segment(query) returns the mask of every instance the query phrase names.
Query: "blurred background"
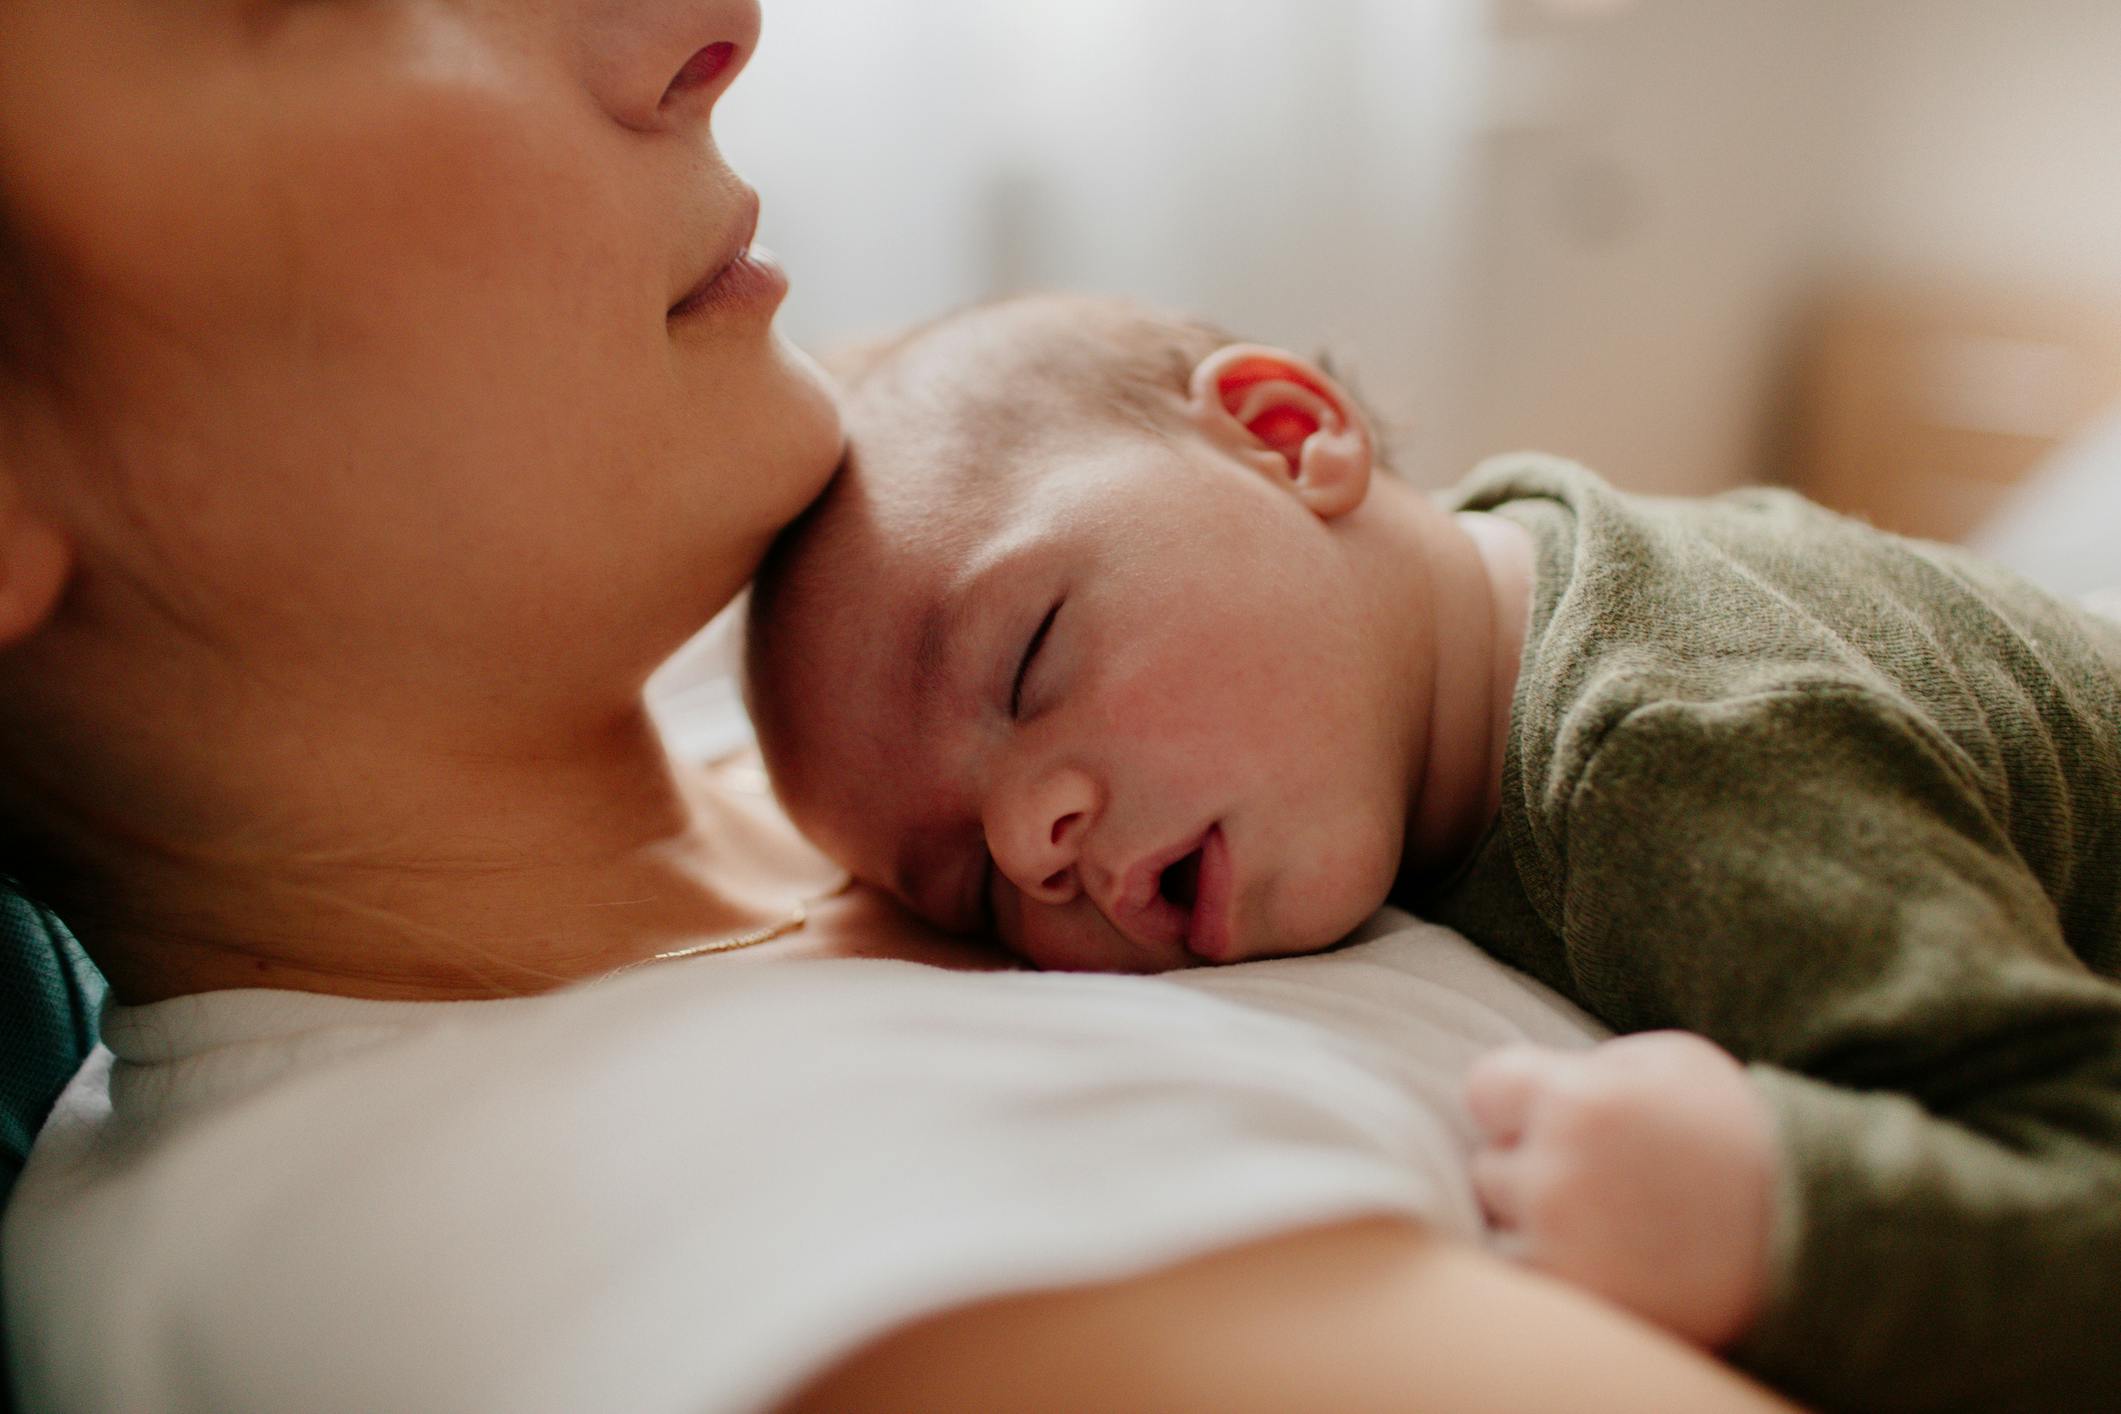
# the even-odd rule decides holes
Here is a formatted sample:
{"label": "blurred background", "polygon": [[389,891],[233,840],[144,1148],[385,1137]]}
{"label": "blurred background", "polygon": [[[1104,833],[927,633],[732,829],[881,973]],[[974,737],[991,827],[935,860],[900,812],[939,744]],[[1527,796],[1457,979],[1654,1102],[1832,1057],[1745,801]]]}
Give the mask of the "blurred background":
{"label": "blurred background", "polygon": [[971,300],[1027,288],[1104,289],[1195,310],[1253,337],[1331,353],[1387,422],[1402,475],[1441,487],[1488,453],[1531,446],[1579,458],[1628,489],[1687,493],[1776,480],[1898,531],[1974,542],[2079,587],[2121,582],[2121,2],[2105,0],[768,0],[766,45],[718,120],[729,155],[765,195],[764,238],[795,274],[787,327],[810,344],[890,329]]}

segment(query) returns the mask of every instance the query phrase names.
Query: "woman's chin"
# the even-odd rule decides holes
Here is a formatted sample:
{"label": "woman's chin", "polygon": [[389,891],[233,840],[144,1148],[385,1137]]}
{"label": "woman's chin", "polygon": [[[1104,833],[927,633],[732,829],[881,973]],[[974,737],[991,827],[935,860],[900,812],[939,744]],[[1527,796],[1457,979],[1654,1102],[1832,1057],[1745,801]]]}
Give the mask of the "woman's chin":
{"label": "woman's chin", "polygon": [[759,453],[750,464],[769,480],[773,493],[761,509],[772,517],[768,530],[776,532],[794,519],[823,492],[838,467],[844,448],[844,435],[838,403],[828,376],[806,352],[776,333],[778,359],[773,396],[760,402],[765,415],[753,422]]}
{"label": "woman's chin", "polygon": [[839,461],[845,437],[837,395],[831,378],[808,352],[776,332],[775,337],[795,387],[795,401],[802,405],[796,419],[807,442],[812,466],[821,463],[824,467],[802,503],[806,505],[824,488]]}

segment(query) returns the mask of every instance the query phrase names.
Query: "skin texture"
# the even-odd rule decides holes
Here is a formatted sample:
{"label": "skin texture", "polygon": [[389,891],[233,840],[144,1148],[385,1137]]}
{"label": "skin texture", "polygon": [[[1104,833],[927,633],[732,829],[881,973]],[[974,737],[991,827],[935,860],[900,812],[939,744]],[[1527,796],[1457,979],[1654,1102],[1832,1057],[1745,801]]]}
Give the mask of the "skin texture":
{"label": "skin texture", "polygon": [[[772,919],[832,874],[763,799],[670,767],[639,700],[642,678],[747,579],[768,539],[827,481],[840,446],[834,411],[805,361],[771,333],[769,299],[669,315],[749,228],[749,201],[714,149],[708,120],[758,34],[752,0],[14,0],[0,8],[0,203],[29,284],[59,335],[42,379],[0,379],[0,804],[72,866],[69,914],[127,1002],[258,984],[349,995],[437,999],[543,990],[690,940]],[[1108,1406],[1212,1407],[1229,1387],[1203,1361],[1232,1302],[1258,1320],[1299,1289],[1307,1309],[1352,1311],[1387,1287],[1406,1295],[1328,1349],[1255,1324],[1259,1402],[1292,1408],[1360,1365],[1433,1411],[1528,1405],[1521,1362],[1492,1349],[1408,1339],[1432,1311],[1480,1294],[1493,1328],[1553,1351],[1545,1406],[1596,1383],[1637,1391],[1636,1406],[1740,1411],[1775,1407],[1745,1383],[1582,1298],[1396,1227],[1297,1234],[1186,1272],[937,1317],[880,1346],[906,1407],[953,1407],[968,1347],[1005,1372],[1043,1372],[1077,1335],[1117,1332],[1186,1361],[1147,1369],[1124,1343],[1074,1348],[1067,1368]],[[690,965],[749,966],[768,958],[889,956],[960,967],[981,958],[865,890],[818,908],[809,928],[765,949]],[[1021,1384],[986,1407],[1031,1406]]]}
{"label": "skin texture", "polygon": [[[890,889],[937,925],[970,932],[992,925],[1013,949],[1045,968],[1141,971],[1316,950],[1335,942],[1380,905],[1401,871],[1451,861],[1492,821],[1528,577],[1510,594],[1494,564],[1528,552],[1515,526],[1478,538],[1429,500],[1379,476],[1359,408],[1324,372],[1283,351],[1235,345],[1202,361],[1188,386],[1167,390],[1171,431],[1089,416],[1026,429],[999,451],[988,420],[906,402],[897,388],[1022,377],[1027,403],[1038,399],[1042,337],[1106,311],[1066,301],[1030,301],[971,316],[927,336],[850,399],[850,462],[758,636],[753,678],[778,791],[800,825],[859,877]],[[943,655],[925,652],[929,624],[946,625]]]}

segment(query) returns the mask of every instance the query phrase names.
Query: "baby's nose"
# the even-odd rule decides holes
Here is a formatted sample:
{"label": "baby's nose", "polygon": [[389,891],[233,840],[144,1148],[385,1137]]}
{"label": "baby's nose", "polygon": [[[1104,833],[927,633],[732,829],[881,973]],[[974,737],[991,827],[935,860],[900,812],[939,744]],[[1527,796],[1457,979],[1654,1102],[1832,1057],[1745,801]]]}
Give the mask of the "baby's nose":
{"label": "baby's nose", "polygon": [[1044,773],[1015,790],[1001,792],[988,808],[985,826],[989,849],[998,867],[1028,900],[1055,905],[1067,903],[1082,893],[1081,860],[1082,845],[1101,805],[1101,794],[1093,778],[1075,767],[1061,767]]}

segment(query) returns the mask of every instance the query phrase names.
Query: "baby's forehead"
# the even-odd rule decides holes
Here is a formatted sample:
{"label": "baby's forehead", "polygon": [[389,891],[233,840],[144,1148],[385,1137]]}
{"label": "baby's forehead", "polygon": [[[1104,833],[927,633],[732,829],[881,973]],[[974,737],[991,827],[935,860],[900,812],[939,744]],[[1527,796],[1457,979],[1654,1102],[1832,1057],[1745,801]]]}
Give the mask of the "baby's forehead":
{"label": "baby's forehead", "polygon": [[968,574],[1020,539],[1037,520],[1053,480],[1035,469],[1015,469],[946,433],[910,428],[887,438],[851,442],[845,466],[794,549],[793,561],[777,572],[791,591],[775,595],[773,634],[785,651],[833,659],[872,688],[897,688],[909,674],[917,687],[922,625],[935,623],[936,608],[954,598]]}
{"label": "baby's forehead", "polygon": [[889,454],[851,445],[846,466],[824,509],[825,523],[807,551],[807,571],[825,584],[904,598],[934,593],[953,565],[971,557],[1005,522],[1009,508],[997,482],[964,463],[954,449],[940,444],[902,446]]}
{"label": "baby's forehead", "polygon": [[849,564],[902,581],[926,580],[981,557],[996,543],[1015,537],[1023,520],[1075,478],[1082,465],[1107,452],[1120,430],[1059,414],[1045,418],[996,418],[956,400],[932,396],[855,410],[849,417],[850,440],[844,472],[829,492],[825,514]]}
{"label": "baby's forehead", "polygon": [[770,723],[761,721],[761,740],[785,803],[800,825],[847,866],[872,882],[888,882],[894,873],[895,842],[910,826],[941,772],[937,734],[929,730],[931,645],[924,645],[925,626],[935,624],[952,582],[954,556],[938,525],[906,525],[866,500],[850,496],[807,539],[784,591],[776,596],[765,631],[767,652],[753,670],[770,680]]}
{"label": "baby's forehead", "polygon": [[819,506],[786,545],[791,554],[767,578],[788,583],[795,592],[773,596],[780,642],[800,639],[804,656],[819,653],[844,660],[883,653],[903,661],[907,626],[949,595],[965,574],[1053,519],[1053,510],[1118,462],[1133,464],[1155,435],[1117,418],[1085,417],[1070,399],[997,412],[993,390],[963,376],[910,378],[906,363],[934,364],[932,350],[920,360],[893,359],[854,391],[845,410],[849,441],[845,464]]}
{"label": "baby's forehead", "polygon": [[[802,681],[805,698],[822,690],[837,702],[859,696],[872,719],[898,716],[921,688],[921,625],[932,623],[965,565],[979,558],[1006,509],[978,495],[957,494],[957,477],[936,468],[884,476],[851,451],[848,465],[782,574],[786,587],[776,592],[767,628],[775,674]],[[803,714],[808,731],[847,735],[841,711]]]}

